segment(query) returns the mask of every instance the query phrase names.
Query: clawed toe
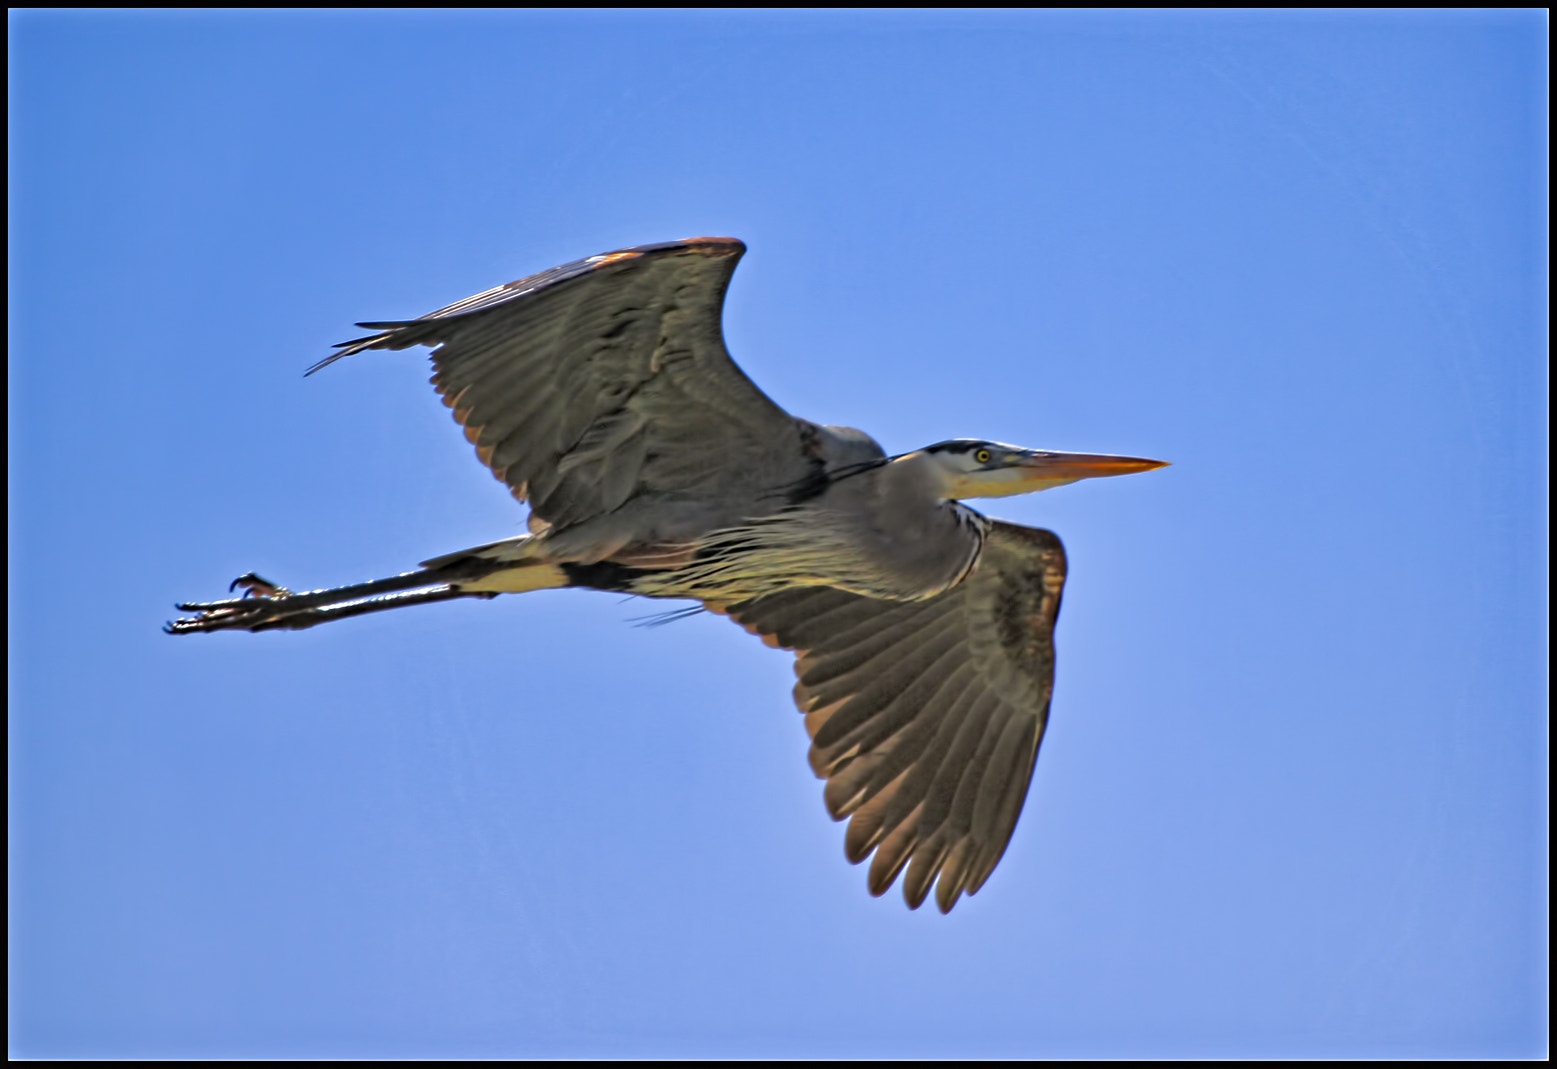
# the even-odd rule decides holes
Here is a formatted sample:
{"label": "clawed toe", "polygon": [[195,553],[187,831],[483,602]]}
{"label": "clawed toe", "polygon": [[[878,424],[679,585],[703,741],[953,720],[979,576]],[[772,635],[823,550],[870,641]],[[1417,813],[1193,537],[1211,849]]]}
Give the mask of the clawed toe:
{"label": "clawed toe", "polygon": [[196,616],[177,619],[166,624],[163,629],[172,635],[200,631],[212,631],[233,628],[248,628],[263,619],[266,614],[263,600],[256,598],[244,603],[240,602],[241,607],[221,606],[206,608],[196,604],[182,604],[178,606],[179,610],[196,612]]}
{"label": "clawed toe", "polygon": [[178,603],[174,606],[181,611],[192,612],[208,612],[236,607],[242,605],[246,598],[236,598],[219,601],[203,603]]}
{"label": "clawed toe", "polygon": [[245,591],[244,598],[259,596],[267,597],[286,596],[293,593],[288,589],[273,583],[256,574],[251,572],[236,578],[229,586],[230,591],[243,587]]}

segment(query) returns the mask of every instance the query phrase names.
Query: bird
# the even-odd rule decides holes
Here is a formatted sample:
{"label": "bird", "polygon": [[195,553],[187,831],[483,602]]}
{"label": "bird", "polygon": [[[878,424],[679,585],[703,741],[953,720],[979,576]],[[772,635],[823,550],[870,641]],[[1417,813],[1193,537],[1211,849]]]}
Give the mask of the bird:
{"label": "bird", "polygon": [[868,433],[794,417],[765,395],[736,365],[722,341],[723,298],[746,245],[732,237],[702,237],[621,249],[543,271],[410,320],[359,323],[370,335],[339,344],[306,375],[363,351],[431,347],[432,383],[486,466],[529,511],[526,533],[440,556],[396,577],[298,593],[251,573],[232,581],[227,599],[177,605],[192,614],[164,625],[171,634],[301,629],[352,616],[429,602],[567,587],[694,601],[796,657],[794,698],[810,738],[809,761],[832,819],[847,822],[844,847],[849,862],[870,861],[867,889],[879,897],[899,878],[908,907],[919,909],[933,887],[941,913],[980,890],[1004,854],[1024,804],[1048,718],[1054,680],[1054,630],[1066,575],[1064,546],[1052,532],[987,518],[961,502],[1045,490],[1088,478],[1145,472],[1166,462],[1135,457],[1036,450],[980,439],[953,439],[891,457]]}

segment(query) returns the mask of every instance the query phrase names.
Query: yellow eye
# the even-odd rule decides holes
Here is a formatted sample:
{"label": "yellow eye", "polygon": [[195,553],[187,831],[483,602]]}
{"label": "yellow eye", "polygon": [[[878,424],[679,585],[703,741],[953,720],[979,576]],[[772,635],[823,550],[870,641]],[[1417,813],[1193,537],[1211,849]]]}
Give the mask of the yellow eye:
{"label": "yellow eye", "polygon": [[991,458],[991,454],[989,450],[985,449],[978,449],[974,455],[975,460],[981,464],[988,463]]}

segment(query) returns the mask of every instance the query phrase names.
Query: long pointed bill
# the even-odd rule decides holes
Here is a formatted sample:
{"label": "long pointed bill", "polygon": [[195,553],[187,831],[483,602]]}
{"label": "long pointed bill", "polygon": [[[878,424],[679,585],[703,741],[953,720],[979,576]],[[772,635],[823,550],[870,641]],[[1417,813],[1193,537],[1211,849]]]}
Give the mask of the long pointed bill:
{"label": "long pointed bill", "polygon": [[1169,462],[1150,459],[1111,455],[1023,450],[1005,455],[1002,466],[967,474],[958,480],[955,497],[996,497],[1041,491],[1084,479],[1138,473],[1167,466]]}

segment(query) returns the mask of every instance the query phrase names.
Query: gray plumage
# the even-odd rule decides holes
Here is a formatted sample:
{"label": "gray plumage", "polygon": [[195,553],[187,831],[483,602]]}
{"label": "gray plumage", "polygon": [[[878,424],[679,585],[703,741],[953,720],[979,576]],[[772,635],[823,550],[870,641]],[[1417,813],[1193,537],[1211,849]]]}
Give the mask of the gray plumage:
{"label": "gray plumage", "polygon": [[1053,533],[989,521],[955,499],[1034,491],[1082,478],[1162,466],[1134,458],[1048,453],[964,439],[891,458],[862,431],[814,424],[787,414],[744,376],[725,350],[720,322],[724,293],[745,246],[731,238],[703,238],[624,250],[542,272],[410,321],[362,323],[376,333],[348,343],[309,372],[363,350],[433,346],[433,383],[485,463],[531,511],[530,534],[435,558],[416,572],[353,586],[296,594],[250,574],[243,598],[181,606],[198,614],[168,625],[171,632],[294,628],[406,604],[570,585],[700,601],[776,645],[797,651],[795,698],[812,739],[811,758],[832,817],[849,820],[846,855],[858,863],[874,852],[869,889],[882,894],[906,867],[904,897],[917,909],[933,884],[941,911],[982,886],[1007,846],[1023,803],[1047,719],[1053,681],[1053,631],[1065,575],[1064,552]]}
{"label": "gray plumage", "polygon": [[793,588],[729,607],[729,615],[752,631],[797,652],[795,703],[806,716],[812,770],[828,781],[823,796],[833,819],[849,819],[846,854],[856,864],[876,850],[868,881],[873,894],[883,894],[907,862],[904,896],[917,909],[938,874],[937,903],[948,912],[960,894],[977,892],[1003,854],[1019,814],[1048,717],[1054,666],[1052,635],[1065,576],[1064,550],[1053,533],[996,522],[975,571],[952,590],[929,599],[893,602],[822,587]]}

